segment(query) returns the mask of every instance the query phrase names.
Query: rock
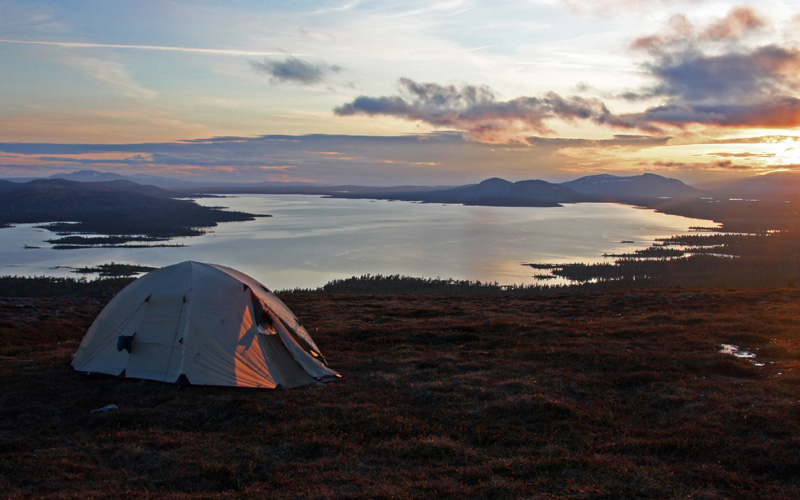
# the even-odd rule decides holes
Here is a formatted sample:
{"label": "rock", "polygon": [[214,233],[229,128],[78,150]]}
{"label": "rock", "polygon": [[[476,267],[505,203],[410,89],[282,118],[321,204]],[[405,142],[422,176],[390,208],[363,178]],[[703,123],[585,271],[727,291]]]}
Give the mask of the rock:
{"label": "rock", "polygon": [[106,406],[92,410],[91,409],[90,414],[106,413],[118,410],[118,406],[114,404],[108,404]]}

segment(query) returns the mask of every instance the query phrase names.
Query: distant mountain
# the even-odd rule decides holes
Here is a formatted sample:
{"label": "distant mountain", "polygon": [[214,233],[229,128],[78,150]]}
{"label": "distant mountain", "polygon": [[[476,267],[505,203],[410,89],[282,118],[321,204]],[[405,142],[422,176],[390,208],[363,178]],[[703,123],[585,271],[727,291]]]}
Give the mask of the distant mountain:
{"label": "distant mountain", "polygon": [[92,170],[82,170],[69,173],[60,173],[49,176],[48,179],[61,179],[79,182],[100,182],[127,179],[123,176],[115,173],[100,172]]}
{"label": "distant mountain", "polygon": [[139,184],[156,186],[168,189],[191,188],[201,184],[194,183],[170,178],[154,176],[143,174],[136,174],[128,176],[107,172],[101,172],[93,170],[80,170],[67,173],[59,173],[46,177],[11,178],[6,180],[16,183],[25,183],[36,180],[63,180],[86,183],[103,182],[122,180],[133,182]]}
{"label": "distant mountain", "polygon": [[19,185],[17,183],[6,180],[0,180],[0,194],[1,194],[7,191],[15,189],[15,187]]}
{"label": "distant mountain", "polygon": [[583,201],[585,197],[566,187],[540,180],[531,180],[512,182],[497,178],[490,178],[478,184],[424,193],[421,201],[427,201],[449,203],[453,202],[474,205],[527,206],[554,206],[564,202],[576,202]]}
{"label": "distant mountain", "polygon": [[102,182],[120,180],[124,180],[137,183],[138,184],[155,186],[167,189],[191,189],[208,184],[180,180],[166,177],[162,177],[143,174],[134,174],[128,176],[114,173],[102,172],[91,170],[81,170],[68,173],[62,173],[51,175],[46,179],[61,179],[79,182]]}
{"label": "distant mountain", "polygon": [[[229,194],[244,193],[329,195],[339,197],[391,199],[428,202],[497,205],[543,206],[565,203],[593,201],[639,203],[668,198],[680,199],[703,196],[722,198],[736,198],[770,200],[800,200],[800,172],[779,172],[742,179],[709,183],[692,187],[679,180],[650,173],[633,176],[618,176],[605,174],[585,176],[568,182],[552,183],[541,180],[528,180],[513,182],[498,178],[487,179],[477,184],[458,186],[397,186],[381,187],[348,185],[344,186],[322,185],[307,183],[263,182],[231,183],[196,182],[142,174],[126,175],[90,170],[81,170],[72,172],[55,174],[43,179],[71,181],[86,183],[113,182],[129,182],[144,186],[155,186],[169,191],[171,197],[184,196],[188,193],[210,193]],[[43,178],[15,178],[0,181],[0,194],[10,186]],[[115,189],[125,189],[119,183]]]}
{"label": "distant mountain", "polygon": [[582,194],[595,196],[604,199],[620,200],[631,199],[678,198],[698,195],[701,191],[688,185],[679,180],[668,178],[654,174],[647,173],[641,175],[624,177],[605,174],[588,176],[559,184]]}
{"label": "distant mountain", "polygon": [[476,184],[437,190],[393,192],[389,190],[376,191],[364,188],[356,192],[336,193],[330,195],[338,197],[392,199],[433,203],[455,203],[471,205],[514,206],[557,206],[561,203],[597,202],[647,203],[658,199],[697,197],[702,191],[689,186],[678,180],[666,178],[655,174],[644,174],[638,176],[622,177],[607,175],[586,176],[573,181],[557,184],[539,180],[528,180],[513,182],[498,178],[491,178]]}
{"label": "distant mountain", "polygon": [[181,193],[175,192],[151,185],[143,185],[120,177],[113,180],[95,182],[70,180],[59,178],[36,179],[27,183],[21,184],[10,183],[22,191],[36,189],[54,192],[61,190],[91,193],[92,192],[124,192],[135,193],[147,196],[159,198],[175,198],[183,196]]}
{"label": "distant mountain", "polygon": [[535,180],[512,182],[497,178],[491,178],[476,184],[455,187],[416,189],[407,186],[403,189],[395,188],[361,188],[349,190],[332,191],[329,196],[345,198],[367,198],[454,204],[493,206],[557,206],[562,202],[574,202],[585,201],[583,196],[567,188],[541,180]]}
{"label": "distant mountain", "polygon": [[90,170],[80,170],[67,173],[58,173],[45,178],[36,178],[32,177],[7,179],[9,181],[20,183],[43,179],[58,179],[79,182],[106,182],[118,180],[125,180],[139,184],[155,186],[167,189],[175,189],[183,191],[204,191],[217,190],[229,192],[249,192],[266,191],[286,189],[294,189],[306,187],[319,190],[319,187],[307,182],[257,182],[235,183],[188,181],[166,177],[162,177],[145,174],[124,175],[113,173]]}
{"label": "distant mountain", "polygon": [[731,181],[717,183],[708,189],[709,194],[721,198],[731,198],[754,199],[778,201],[800,201],[800,172],[786,172],[777,172]]}

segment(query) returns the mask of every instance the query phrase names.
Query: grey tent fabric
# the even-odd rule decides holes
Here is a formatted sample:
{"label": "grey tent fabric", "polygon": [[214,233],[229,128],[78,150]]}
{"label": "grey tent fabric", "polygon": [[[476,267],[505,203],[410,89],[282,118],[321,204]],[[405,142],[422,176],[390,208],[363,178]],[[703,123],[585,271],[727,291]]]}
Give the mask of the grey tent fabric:
{"label": "grey tent fabric", "polygon": [[326,362],[315,342],[286,305],[258,281],[236,270],[218,265],[187,261],[153,271],[137,279],[117,294],[98,316],[85,335],[72,361],[72,366],[77,372],[97,373],[183,384],[271,388],[282,387],[289,388],[331,379],[340,375],[326,366]]}

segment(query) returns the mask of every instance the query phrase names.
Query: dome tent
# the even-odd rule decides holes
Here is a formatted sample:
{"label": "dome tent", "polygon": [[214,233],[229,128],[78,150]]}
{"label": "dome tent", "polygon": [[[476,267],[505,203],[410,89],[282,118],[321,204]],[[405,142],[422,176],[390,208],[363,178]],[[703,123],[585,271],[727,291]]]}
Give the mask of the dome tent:
{"label": "dome tent", "polygon": [[312,338],[285,304],[259,282],[244,274],[224,266],[187,261],[153,271],[137,279],[117,294],[100,313],[85,335],[72,361],[72,367],[78,372],[103,374],[181,384],[270,388],[290,388],[338,377],[337,373],[329,368]]}

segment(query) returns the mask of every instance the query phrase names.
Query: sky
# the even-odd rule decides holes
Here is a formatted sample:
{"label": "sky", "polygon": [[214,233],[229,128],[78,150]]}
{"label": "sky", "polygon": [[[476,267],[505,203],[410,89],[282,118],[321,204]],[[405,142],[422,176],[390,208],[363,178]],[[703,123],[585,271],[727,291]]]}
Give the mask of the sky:
{"label": "sky", "polygon": [[692,0],[359,1],[183,0],[0,0],[0,178],[39,177],[85,169],[128,175],[138,173],[196,181],[385,185],[460,185],[498,176],[509,180],[544,179],[555,183],[595,174],[634,175],[651,172],[693,183],[800,169],[800,4],[795,0],[724,1]]}

